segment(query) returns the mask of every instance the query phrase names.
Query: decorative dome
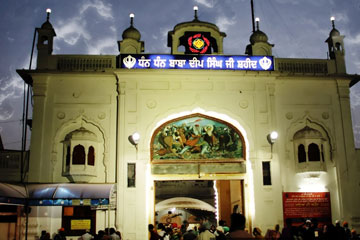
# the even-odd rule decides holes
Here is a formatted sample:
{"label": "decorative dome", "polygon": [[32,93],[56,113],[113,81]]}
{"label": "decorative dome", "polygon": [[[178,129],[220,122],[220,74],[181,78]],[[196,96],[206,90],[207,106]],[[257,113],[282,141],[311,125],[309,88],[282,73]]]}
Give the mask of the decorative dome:
{"label": "decorative dome", "polygon": [[306,127],[302,129],[295,133],[294,138],[295,139],[319,139],[323,138],[322,134],[317,130],[313,129],[309,127]]}
{"label": "decorative dome", "polygon": [[329,35],[331,36],[329,37],[340,36],[340,32],[335,28],[333,28],[330,33]]}
{"label": "decorative dome", "polygon": [[132,39],[139,41],[141,37],[141,35],[139,31],[135,28],[132,26],[131,26],[125,30],[122,35],[123,39],[129,38]]}
{"label": "decorative dome", "polygon": [[43,23],[41,27],[43,29],[53,29],[53,28],[52,24],[48,21],[47,21]]}
{"label": "decorative dome", "polygon": [[267,43],[268,39],[267,35],[263,32],[259,30],[257,30],[250,36],[250,40],[251,44],[257,43],[259,42],[263,42]]}
{"label": "decorative dome", "polygon": [[68,140],[86,140],[97,141],[97,139],[96,135],[92,132],[82,127],[78,129],[73,131],[66,136],[65,139]]}

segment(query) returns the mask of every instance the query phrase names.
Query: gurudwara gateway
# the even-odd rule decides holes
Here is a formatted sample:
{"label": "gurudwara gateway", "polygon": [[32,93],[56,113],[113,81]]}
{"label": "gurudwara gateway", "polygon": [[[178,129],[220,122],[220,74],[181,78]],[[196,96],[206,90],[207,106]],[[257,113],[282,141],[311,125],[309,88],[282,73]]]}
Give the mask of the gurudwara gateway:
{"label": "gurudwara gateway", "polygon": [[178,23],[168,34],[169,54],[144,53],[145,45],[131,18],[131,25],[123,32],[118,55],[52,55],[56,31],[48,19],[37,31],[37,66],[35,70],[16,70],[33,91],[33,111],[30,156],[28,171],[24,172],[24,184],[1,184],[3,188],[12,188],[0,199],[14,207],[16,222],[10,224],[22,236],[26,233],[33,240],[43,230],[53,233],[62,227],[69,239],[76,239],[87,229],[94,233],[102,229],[114,227],[121,232],[124,239],[148,239],[147,224],[164,223],[180,225],[184,220],[196,225],[203,216],[214,222],[224,220],[229,224],[232,211],[245,214],[247,230],[257,226],[264,230],[272,228],[276,224],[284,225],[286,219],[292,219],[294,224],[302,224],[305,218],[324,223],[347,220],[351,228],[360,229],[360,176],[360,151],[355,151],[349,100],[349,88],[359,80],[358,76],[346,74],[344,36],[333,26],[327,39],[329,59],[276,58],[272,54],[273,44],[269,43],[267,35],[257,27],[252,34],[244,55],[231,55],[223,52],[223,39],[227,36],[214,24],[199,20],[196,9],[193,21]]}

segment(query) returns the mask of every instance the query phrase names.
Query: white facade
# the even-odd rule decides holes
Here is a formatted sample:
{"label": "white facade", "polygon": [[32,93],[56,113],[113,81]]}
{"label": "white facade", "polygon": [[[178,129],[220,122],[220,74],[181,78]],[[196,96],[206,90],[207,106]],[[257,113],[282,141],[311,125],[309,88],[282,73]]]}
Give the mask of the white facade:
{"label": "white facade", "polygon": [[[28,180],[32,183],[60,183],[77,182],[100,183],[117,183],[116,210],[109,215],[106,211],[96,211],[96,232],[108,226],[114,226],[122,232],[124,239],[147,239],[147,225],[154,222],[154,180],[244,180],[245,212],[249,226],[257,226],[263,229],[271,228],[276,224],[283,225],[282,192],[330,192],[332,220],[339,219],[348,221],[350,226],[359,229],[360,225],[360,210],[356,207],[360,201],[360,154],[354,147],[349,100],[349,84],[355,78],[343,72],[337,66],[344,65],[343,59],[316,60],[310,59],[275,59],[275,71],[266,72],[256,71],[153,69],[130,69],[116,68],[117,56],[41,55],[39,47],[38,68],[32,71],[19,70],[20,75],[33,86],[34,96],[33,125]],[[153,174],[151,158],[151,143],[154,132],[160,125],[177,118],[185,116],[198,113],[230,123],[243,135],[246,149],[246,172],[226,174],[222,172],[190,174]],[[29,219],[29,232],[34,236],[44,229],[54,232],[61,227],[62,206],[52,207],[34,207]],[[315,162],[298,162],[298,145],[303,144],[305,148],[314,142],[321,148],[322,160]],[[85,164],[67,164],[66,156],[69,139],[74,143],[70,149],[78,145],[85,146]],[[127,163],[136,163],[136,188],[127,188]],[[263,185],[262,162],[270,162],[272,184],[268,187]],[[137,149],[128,142],[128,135],[139,132],[141,137]],[[275,129],[280,135],[272,147],[267,140],[267,135]],[[256,44],[271,54],[272,44],[254,43],[252,53],[258,51]],[[93,166],[88,160],[90,146],[95,147]],[[122,48],[135,50],[126,53],[139,53],[140,44],[132,48]],[[319,64],[327,70],[315,70]],[[193,26],[184,26],[192,30],[198,30]],[[300,132],[307,128],[312,129],[305,133]],[[74,131],[81,131],[76,137]]]}

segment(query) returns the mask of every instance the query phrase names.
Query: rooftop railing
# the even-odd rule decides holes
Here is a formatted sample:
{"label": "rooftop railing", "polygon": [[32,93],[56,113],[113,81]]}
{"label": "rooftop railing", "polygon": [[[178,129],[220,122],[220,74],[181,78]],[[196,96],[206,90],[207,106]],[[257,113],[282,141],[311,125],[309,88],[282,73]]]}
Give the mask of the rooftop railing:
{"label": "rooftop railing", "polygon": [[112,69],[116,67],[116,56],[104,55],[98,55],[100,56],[92,55],[55,55],[57,58],[57,70],[64,71],[103,71],[107,69]]}

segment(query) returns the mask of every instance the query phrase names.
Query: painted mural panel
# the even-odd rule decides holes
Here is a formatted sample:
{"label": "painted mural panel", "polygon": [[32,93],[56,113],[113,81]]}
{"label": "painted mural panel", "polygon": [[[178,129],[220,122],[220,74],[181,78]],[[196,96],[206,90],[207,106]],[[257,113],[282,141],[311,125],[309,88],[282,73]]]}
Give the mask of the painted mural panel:
{"label": "painted mural panel", "polygon": [[178,159],[189,160],[240,160],[244,159],[244,149],[243,138],[237,129],[229,124],[218,119],[208,117],[200,114],[196,114],[187,117],[174,120],[164,124],[156,130],[152,139],[152,160],[174,160]]}

